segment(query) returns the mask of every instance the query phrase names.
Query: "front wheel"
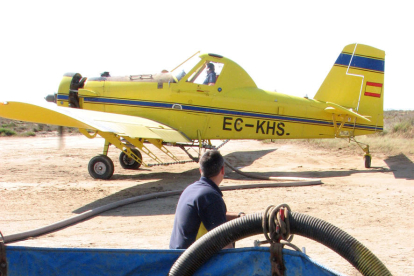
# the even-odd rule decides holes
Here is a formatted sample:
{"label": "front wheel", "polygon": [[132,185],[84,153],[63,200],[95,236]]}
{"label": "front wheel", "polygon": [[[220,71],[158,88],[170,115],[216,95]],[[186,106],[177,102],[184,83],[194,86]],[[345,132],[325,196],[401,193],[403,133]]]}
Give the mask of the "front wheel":
{"label": "front wheel", "polygon": [[88,165],[88,170],[90,175],[95,179],[102,179],[106,180],[111,178],[114,172],[114,165],[112,161],[108,156],[104,155],[99,155],[91,159]]}
{"label": "front wheel", "polygon": [[371,168],[371,157],[370,155],[366,155],[364,156],[365,168]]}
{"label": "front wheel", "polygon": [[[119,157],[119,161],[121,165],[124,169],[133,169],[133,170],[137,169],[141,166],[141,162],[137,162],[133,159],[123,152],[122,151]],[[131,150],[142,162],[142,156],[140,152],[136,149],[131,149]]]}

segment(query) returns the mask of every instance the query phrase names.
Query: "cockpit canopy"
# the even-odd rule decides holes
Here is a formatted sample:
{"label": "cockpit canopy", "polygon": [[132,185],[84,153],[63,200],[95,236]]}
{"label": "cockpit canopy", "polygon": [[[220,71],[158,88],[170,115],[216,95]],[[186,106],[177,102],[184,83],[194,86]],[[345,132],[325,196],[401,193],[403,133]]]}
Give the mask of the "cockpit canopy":
{"label": "cockpit canopy", "polygon": [[224,63],[219,62],[211,60],[204,60],[199,56],[194,56],[173,70],[173,73],[178,82],[191,71],[193,73],[187,78],[187,82],[199,84],[203,84],[206,78],[207,74],[207,64],[213,64],[215,75],[219,76],[224,67]]}
{"label": "cockpit canopy", "polygon": [[[186,83],[188,84],[193,83],[199,85],[219,85],[218,90],[219,92],[223,91],[227,91],[239,88],[257,88],[256,84],[245,70],[236,63],[231,60],[221,56],[213,54],[204,54],[197,56],[195,55],[190,58],[171,71],[172,74],[175,81],[182,84]],[[213,69],[215,74],[210,74]],[[208,70],[210,66],[210,72]]]}

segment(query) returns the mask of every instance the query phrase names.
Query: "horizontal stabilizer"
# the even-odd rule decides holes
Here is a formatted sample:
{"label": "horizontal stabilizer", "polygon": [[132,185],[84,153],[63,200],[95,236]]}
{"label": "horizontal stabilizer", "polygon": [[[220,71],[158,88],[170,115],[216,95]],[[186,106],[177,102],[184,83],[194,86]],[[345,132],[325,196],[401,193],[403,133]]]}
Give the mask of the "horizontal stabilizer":
{"label": "horizontal stabilizer", "polygon": [[371,120],[359,114],[351,109],[348,109],[339,105],[333,103],[327,102],[328,107],[324,109],[326,110],[325,111],[329,113],[333,113],[339,115],[346,115],[351,117],[355,117],[366,121],[371,122]]}

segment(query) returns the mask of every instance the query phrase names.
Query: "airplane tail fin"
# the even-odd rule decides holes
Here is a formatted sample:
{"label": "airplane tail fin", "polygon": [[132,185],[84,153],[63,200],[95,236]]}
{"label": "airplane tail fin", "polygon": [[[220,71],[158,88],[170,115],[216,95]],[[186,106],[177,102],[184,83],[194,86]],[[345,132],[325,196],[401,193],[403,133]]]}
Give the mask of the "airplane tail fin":
{"label": "airplane tail fin", "polygon": [[337,59],[331,70],[313,99],[323,102],[332,103],[353,111],[370,121],[369,126],[362,128],[354,128],[355,135],[364,134],[363,129],[368,130],[368,132],[383,130],[383,109],[384,87],[384,74],[385,52],[381,50],[365,45],[359,44],[352,44],[345,47]]}

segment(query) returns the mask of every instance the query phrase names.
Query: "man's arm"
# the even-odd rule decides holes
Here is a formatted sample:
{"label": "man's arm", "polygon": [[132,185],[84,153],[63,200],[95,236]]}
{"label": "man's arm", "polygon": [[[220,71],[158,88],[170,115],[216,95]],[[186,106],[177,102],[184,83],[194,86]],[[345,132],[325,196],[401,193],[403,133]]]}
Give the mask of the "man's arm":
{"label": "man's arm", "polygon": [[243,212],[238,212],[240,213],[234,212],[227,212],[226,215],[227,222],[228,221],[241,217],[247,215]]}
{"label": "man's arm", "polygon": [[[223,200],[221,198],[212,204],[205,208],[201,214],[201,220],[208,231],[209,231],[218,226],[228,221],[239,217],[245,215],[243,212],[238,213],[234,212],[226,212],[226,208]],[[234,243],[226,246],[222,249],[234,248]]]}
{"label": "man's arm", "polygon": [[[228,221],[241,217],[245,216],[246,214],[243,212],[235,213],[237,212],[227,212],[226,215],[227,222]],[[235,243],[231,243],[233,244],[230,244],[224,247],[223,249],[235,248]]]}

